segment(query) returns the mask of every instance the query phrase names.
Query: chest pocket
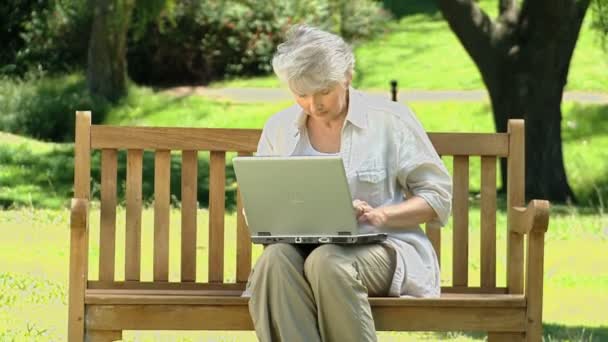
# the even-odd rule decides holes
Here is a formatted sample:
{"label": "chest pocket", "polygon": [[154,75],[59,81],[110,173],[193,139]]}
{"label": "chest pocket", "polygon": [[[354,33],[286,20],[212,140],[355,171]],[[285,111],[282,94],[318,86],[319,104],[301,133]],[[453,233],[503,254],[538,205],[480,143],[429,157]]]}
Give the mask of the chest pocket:
{"label": "chest pocket", "polygon": [[387,176],[387,172],[385,168],[379,167],[372,168],[364,168],[356,171],[358,194],[359,199],[367,201],[371,206],[376,207],[384,203],[387,196],[387,184],[386,180]]}

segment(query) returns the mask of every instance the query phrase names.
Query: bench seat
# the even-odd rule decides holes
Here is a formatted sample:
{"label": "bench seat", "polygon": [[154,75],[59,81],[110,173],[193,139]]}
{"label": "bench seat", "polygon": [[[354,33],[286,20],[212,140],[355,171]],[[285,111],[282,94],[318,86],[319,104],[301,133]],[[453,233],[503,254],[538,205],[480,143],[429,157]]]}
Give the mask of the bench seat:
{"label": "bench seat", "polygon": [[[87,290],[85,298],[87,326],[95,330],[117,329],[126,330],[249,330],[253,329],[247,306],[248,298],[240,297],[241,291],[175,290],[103,290]],[[400,298],[374,297],[370,298],[377,330],[426,331],[451,331],[456,330],[510,332],[524,332],[526,324],[526,301],[524,295],[506,294],[477,294],[443,293],[440,298]]]}

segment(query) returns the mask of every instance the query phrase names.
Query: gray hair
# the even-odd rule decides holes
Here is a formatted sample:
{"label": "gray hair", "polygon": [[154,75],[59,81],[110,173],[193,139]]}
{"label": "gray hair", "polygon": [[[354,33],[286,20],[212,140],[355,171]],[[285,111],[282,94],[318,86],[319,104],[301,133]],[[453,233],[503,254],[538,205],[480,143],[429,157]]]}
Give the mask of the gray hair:
{"label": "gray hair", "polygon": [[310,94],[326,88],[337,82],[342,82],[353,73],[355,62],[355,57],[350,46],[340,36],[306,25],[298,25],[293,27],[288,31],[286,41],[279,45],[272,61],[273,69],[278,78],[296,92],[302,94]]}

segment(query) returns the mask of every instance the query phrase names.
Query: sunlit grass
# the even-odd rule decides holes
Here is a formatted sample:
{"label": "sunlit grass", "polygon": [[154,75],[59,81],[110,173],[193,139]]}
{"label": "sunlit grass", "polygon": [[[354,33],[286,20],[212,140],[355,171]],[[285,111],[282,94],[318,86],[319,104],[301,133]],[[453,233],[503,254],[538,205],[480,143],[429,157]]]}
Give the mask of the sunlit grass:
{"label": "sunlit grass", "polygon": [[[67,288],[69,253],[68,210],[23,209],[0,211],[0,233],[2,237],[0,283],[0,336],[4,339],[65,340],[67,325]],[[605,310],[608,305],[608,269],[605,252],[608,248],[608,216],[581,214],[568,207],[554,211],[546,238],[545,268],[544,322],[563,326],[583,326],[590,329],[608,325],[608,317]],[[254,333],[249,332],[125,332],[126,341],[255,341]],[[479,211],[474,204],[470,214],[469,285],[479,285]],[[153,209],[143,211],[142,228],[142,280],[152,280],[152,251]],[[379,334],[381,341],[438,340],[463,341],[480,340],[483,336],[456,333],[439,335],[431,333],[401,333],[388,332]],[[171,209],[171,220],[169,281],[177,281],[180,276],[180,214],[178,209]],[[208,214],[206,210],[198,210],[197,281],[205,281],[207,269]],[[225,282],[235,282],[235,215],[227,215],[225,234]],[[98,275],[99,208],[94,202],[91,214],[90,240],[89,279],[96,279]],[[499,210],[497,222],[497,286],[505,286],[505,214]],[[116,263],[116,280],[124,279],[124,234],[125,210],[121,207],[117,210]],[[442,230],[442,286],[451,285],[451,243],[452,229],[450,225]],[[256,246],[253,251],[255,261],[262,249]]]}

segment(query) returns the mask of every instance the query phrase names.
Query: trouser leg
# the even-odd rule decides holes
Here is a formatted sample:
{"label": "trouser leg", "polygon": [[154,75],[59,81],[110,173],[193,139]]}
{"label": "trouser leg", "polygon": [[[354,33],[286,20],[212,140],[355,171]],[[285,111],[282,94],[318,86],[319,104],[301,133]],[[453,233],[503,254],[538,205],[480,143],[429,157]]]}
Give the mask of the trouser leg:
{"label": "trouser leg", "polygon": [[377,341],[374,322],[368,299],[368,294],[374,296],[385,296],[388,292],[395,267],[395,256],[393,251],[382,245],[378,244],[351,246],[330,245],[321,246],[312,251],[305,261],[304,271],[312,290],[317,308],[319,331],[323,341]]}
{"label": "trouser leg", "polygon": [[317,323],[317,310],[311,289],[305,278],[303,269],[306,252],[303,248],[287,244],[275,244],[267,247],[258,260],[252,271],[247,285],[251,293],[249,304],[249,311],[253,321],[258,339],[263,342],[270,341],[298,341],[309,342],[320,341]]}

